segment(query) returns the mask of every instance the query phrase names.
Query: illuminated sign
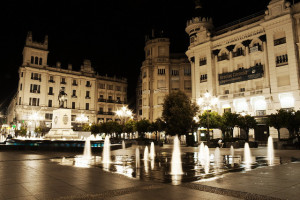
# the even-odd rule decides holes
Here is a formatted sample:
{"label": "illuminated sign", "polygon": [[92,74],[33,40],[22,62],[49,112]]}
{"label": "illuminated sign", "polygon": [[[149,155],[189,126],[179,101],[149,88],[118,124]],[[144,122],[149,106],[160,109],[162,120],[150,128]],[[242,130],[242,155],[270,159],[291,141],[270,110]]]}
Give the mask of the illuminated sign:
{"label": "illuminated sign", "polygon": [[231,72],[219,74],[219,85],[223,85],[238,82],[245,81],[259,78],[263,77],[263,67],[262,65],[259,65],[251,67],[248,69],[241,69]]}

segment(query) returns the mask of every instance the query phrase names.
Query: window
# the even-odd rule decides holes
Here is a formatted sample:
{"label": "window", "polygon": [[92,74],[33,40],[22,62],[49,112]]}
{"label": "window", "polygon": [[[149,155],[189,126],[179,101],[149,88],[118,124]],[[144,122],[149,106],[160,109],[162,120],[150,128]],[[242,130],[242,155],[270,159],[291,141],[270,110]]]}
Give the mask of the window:
{"label": "window", "polygon": [[91,85],[90,81],[86,81],[86,87],[91,87]]}
{"label": "window", "polygon": [[108,108],[108,114],[110,115],[114,114],[112,112],[112,108]]}
{"label": "window", "polygon": [[39,65],[42,65],[42,58],[39,58]]}
{"label": "window", "polygon": [[40,93],[40,85],[32,84],[30,86],[30,93]]}
{"label": "window", "polygon": [[186,76],[190,76],[191,74],[191,67],[189,66],[187,67],[185,67],[184,70],[184,75]]}
{"label": "window", "polygon": [[72,109],[75,109],[75,102],[72,102]]}
{"label": "window", "polygon": [[48,107],[52,107],[52,100],[48,100]]}
{"label": "window", "polygon": [[200,75],[200,83],[205,82],[207,82],[207,74],[202,74],[204,75]]}
{"label": "window", "polygon": [[233,52],[233,57],[243,56],[244,55],[244,51],[242,47],[238,47],[240,48],[237,48],[236,52]]}
{"label": "window", "polygon": [[113,90],[113,85],[108,85],[108,90]]}
{"label": "window", "polygon": [[143,78],[146,78],[147,76],[147,72],[145,70],[143,73]]}
{"label": "window", "polygon": [[256,116],[265,116],[266,114],[266,110],[256,110]]}
{"label": "window", "polygon": [[54,82],[54,77],[53,76],[49,76],[49,82],[54,83],[55,81]]}
{"label": "window", "polygon": [[229,60],[228,54],[227,53],[223,53],[219,56],[218,57],[217,59],[218,61]]}
{"label": "window", "polygon": [[116,86],[116,91],[121,91],[121,86]]}
{"label": "window", "polygon": [[53,92],[53,87],[49,87],[49,91],[48,95],[54,95]]}
{"label": "window", "polygon": [[31,56],[31,64],[34,64],[34,58],[35,57]]}
{"label": "window", "polygon": [[84,98],[89,99],[90,99],[90,91],[86,91],[86,97]]}
{"label": "window", "polygon": [[72,97],[76,97],[76,90],[72,90]]}
{"label": "window", "polygon": [[62,78],[61,79],[61,84],[66,84],[66,81],[64,77]]}
{"label": "window", "polygon": [[229,90],[225,90],[224,93],[225,94],[229,94]]}
{"label": "window", "polygon": [[240,88],[240,92],[245,92],[245,88]]}
{"label": "window", "polygon": [[86,110],[89,110],[89,103],[86,103]]}
{"label": "window", "polygon": [[29,105],[34,106],[39,106],[39,98],[29,98]]}
{"label": "window", "polygon": [[202,57],[201,59],[200,57],[199,64],[201,66],[202,66],[207,64],[207,60],[206,57]]}
{"label": "window", "polygon": [[112,100],[112,96],[108,96],[108,102],[110,102],[111,104]]}
{"label": "window", "polygon": [[20,90],[22,90],[22,82],[20,85]]}
{"label": "window", "polygon": [[119,97],[116,98],[117,100],[116,99],[117,103],[121,103],[121,98]]}
{"label": "window", "polygon": [[48,120],[52,120],[53,116],[53,114],[51,113],[45,113],[45,119]]}
{"label": "window", "polygon": [[184,80],[184,89],[187,90],[191,90],[191,81],[189,80]]}
{"label": "window", "polygon": [[123,92],[127,92],[127,87],[124,87],[123,90]]}
{"label": "window", "polygon": [[224,108],[224,113],[227,112],[231,113],[231,108]]}
{"label": "window", "polygon": [[35,57],[35,64],[39,65],[38,64],[38,57]]}
{"label": "window", "polygon": [[21,72],[21,77],[23,77],[23,72]]}
{"label": "window", "polygon": [[276,56],[276,67],[278,67],[288,64],[288,55],[287,54],[283,54],[283,55]]}
{"label": "window", "polygon": [[99,86],[100,89],[105,89],[105,84],[104,83],[100,83]]}
{"label": "window", "polygon": [[72,85],[75,86],[77,86],[77,82],[76,79],[73,79]]}
{"label": "window", "polygon": [[158,69],[158,75],[165,75],[165,69],[161,68],[162,69]]}
{"label": "window", "polygon": [[19,97],[19,105],[21,105],[21,97]]}
{"label": "window", "polygon": [[101,99],[104,99],[104,96],[102,95],[101,94],[99,98]]}
{"label": "window", "polygon": [[139,115],[142,115],[142,110],[139,110]]}
{"label": "window", "polygon": [[33,80],[37,80],[41,81],[41,74],[35,73],[31,73],[31,79]]}
{"label": "window", "polygon": [[174,76],[179,76],[179,70],[171,70],[171,75]]}
{"label": "window", "polygon": [[103,114],[104,113],[103,108],[104,107],[100,107],[99,110],[99,114]]}
{"label": "window", "polygon": [[71,115],[71,121],[75,121],[76,119],[76,115]]}

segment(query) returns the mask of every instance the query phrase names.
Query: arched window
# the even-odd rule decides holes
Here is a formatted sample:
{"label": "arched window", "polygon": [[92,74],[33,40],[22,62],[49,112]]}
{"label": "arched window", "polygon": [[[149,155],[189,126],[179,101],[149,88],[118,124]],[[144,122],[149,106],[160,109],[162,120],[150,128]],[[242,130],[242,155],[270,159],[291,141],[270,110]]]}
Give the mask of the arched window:
{"label": "arched window", "polygon": [[35,57],[35,64],[38,64],[38,57]]}
{"label": "arched window", "polygon": [[39,65],[42,65],[42,58],[39,58]]}
{"label": "arched window", "polygon": [[34,64],[34,58],[35,57],[31,56],[31,64]]}

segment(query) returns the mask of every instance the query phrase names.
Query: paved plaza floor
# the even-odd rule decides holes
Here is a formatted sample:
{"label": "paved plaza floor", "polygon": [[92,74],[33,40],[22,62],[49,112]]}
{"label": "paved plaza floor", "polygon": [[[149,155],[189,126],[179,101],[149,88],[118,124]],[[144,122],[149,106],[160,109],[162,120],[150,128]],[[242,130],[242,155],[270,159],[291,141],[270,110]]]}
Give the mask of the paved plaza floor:
{"label": "paved plaza floor", "polygon": [[[29,199],[111,199],[115,200],[120,199],[124,200],[128,199],[132,200],[151,199],[215,199],[300,199],[300,162],[291,162],[280,165],[269,167],[264,167],[242,173],[229,173],[217,179],[203,182],[197,182],[183,183],[177,186],[151,181],[144,181],[128,177],[118,174],[104,171],[100,168],[95,167],[87,168],[80,168],[69,166],[63,166],[49,160],[52,158],[66,156],[75,156],[71,153],[65,153],[6,151],[0,152],[0,199],[20,199],[24,200]],[[278,156],[300,158],[300,151],[294,150],[281,150],[274,153]],[[259,155],[264,153],[266,148],[251,149],[254,155]],[[182,152],[188,152],[197,151],[197,148],[187,147],[182,147]],[[165,151],[171,151],[171,146],[165,146],[161,148]],[[230,150],[226,149],[222,149],[223,153]],[[238,149],[235,151],[242,151],[242,149]]]}

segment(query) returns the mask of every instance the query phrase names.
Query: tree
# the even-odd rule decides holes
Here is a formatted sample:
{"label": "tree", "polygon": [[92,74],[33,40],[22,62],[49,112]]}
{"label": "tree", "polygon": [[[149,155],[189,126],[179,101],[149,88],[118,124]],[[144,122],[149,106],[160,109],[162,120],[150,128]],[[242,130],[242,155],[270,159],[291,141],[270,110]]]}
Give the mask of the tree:
{"label": "tree", "polygon": [[206,127],[207,129],[206,135],[207,141],[210,141],[209,129],[212,128],[220,128],[221,126],[221,116],[216,112],[210,112],[206,111],[201,115],[199,117],[200,121],[199,119],[200,126]]}
{"label": "tree", "polygon": [[143,119],[137,122],[136,123],[136,129],[141,137],[143,138],[145,133],[149,130],[150,122],[149,120]]}
{"label": "tree", "polygon": [[237,123],[238,121],[238,125],[241,129],[245,130],[246,134],[246,140],[248,143],[249,139],[249,130],[255,128],[257,126],[257,122],[256,122],[255,118],[249,115],[241,116],[241,114],[238,118]]}
{"label": "tree", "polygon": [[130,120],[126,122],[123,127],[123,132],[128,133],[126,134],[133,133],[135,131],[135,127],[136,123],[134,120]]}
{"label": "tree", "polygon": [[90,128],[91,133],[95,135],[101,132],[100,130],[100,126],[102,125],[99,124],[92,124]]}
{"label": "tree", "polygon": [[221,121],[222,123],[220,129],[221,127],[222,132],[225,131],[229,131],[232,139],[233,137],[233,131],[234,127],[238,124],[238,117],[239,115],[235,113],[228,112],[224,112],[226,113],[223,113],[222,117],[222,121]]}
{"label": "tree", "polygon": [[91,126],[88,124],[83,124],[82,127],[82,131],[87,131],[87,132],[91,131]]}
{"label": "tree", "polygon": [[179,92],[173,92],[166,96],[164,102],[163,107],[162,118],[166,123],[166,134],[173,135],[177,135],[175,134],[181,135],[188,134],[188,132],[192,130],[193,119],[196,114],[198,110],[198,108],[195,103],[191,103],[191,101],[187,95],[181,91],[177,91]]}
{"label": "tree", "polygon": [[277,113],[269,115],[267,121],[267,125],[276,129],[277,129],[278,135],[278,140],[281,140],[280,135],[280,129],[284,127],[287,127],[288,114],[286,110],[282,109],[281,109],[277,111]]}

